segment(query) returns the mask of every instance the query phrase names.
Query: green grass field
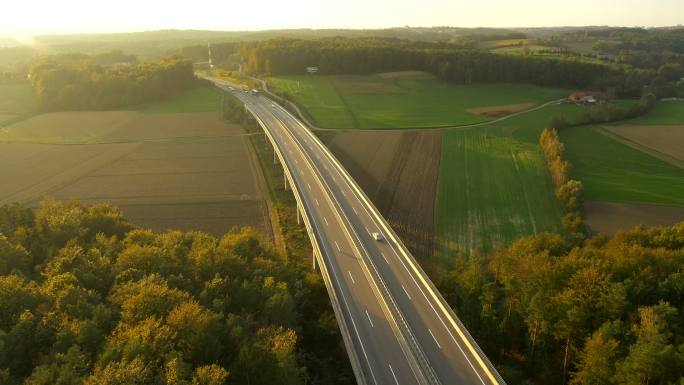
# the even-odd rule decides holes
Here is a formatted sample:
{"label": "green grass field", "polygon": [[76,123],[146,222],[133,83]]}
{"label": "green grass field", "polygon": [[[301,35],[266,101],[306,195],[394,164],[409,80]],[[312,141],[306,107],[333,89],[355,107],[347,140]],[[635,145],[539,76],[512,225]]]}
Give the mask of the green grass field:
{"label": "green grass field", "polygon": [[[565,144],[567,157],[573,165],[573,177],[583,182],[585,199],[592,200],[618,202],[642,202],[684,206],[684,170],[622,143],[602,133],[600,128],[591,126],[567,128],[561,132],[561,140]],[[640,124],[645,124],[644,121],[661,122],[659,115],[669,116],[669,105],[667,110],[656,108],[654,116],[648,115],[638,119]]]}
{"label": "green grass field", "polygon": [[461,85],[442,82],[426,74],[414,74],[409,76],[385,77],[377,75],[361,76],[295,76],[270,78],[271,83],[276,90],[288,93],[301,105],[305,107],[318,126],[324,128],[400,128],[433,127],[461,125],[490,121],[495,118],[469,113],[468,109],[529,103],[532,106],[567,95],[568,91],[521,84],[483,84]]}
{"label": "green grass field", "polygon": [[671,125],[684,124],[684,102],[658,102],[651,111],[647,114],[638,118],[629,121],[628,124],[643,125]]}
{"label": "green grass field", "polygon": [[450,129],[443,133],[441,168],[436,206],[437,258],[447,264],[455,253],[489,252],[494,247],[504,245],[519,237],[546,231],[561,232],[560,215],[544,159],[538,144],[539,135],[546,122],[555,114],[571,116],[580,109],[573,105],[554,105],[531,113],[513,117],[507,120],[471,129]]}
{"label": "green grass field", "polygon": [[220,104],[221,96],[219,91],[214,87],[196,87],[180,95],[176,96],[157,102],[140,107],[140,111],[146,113],[170,113],[193,112],[216,112],[220,110]]}

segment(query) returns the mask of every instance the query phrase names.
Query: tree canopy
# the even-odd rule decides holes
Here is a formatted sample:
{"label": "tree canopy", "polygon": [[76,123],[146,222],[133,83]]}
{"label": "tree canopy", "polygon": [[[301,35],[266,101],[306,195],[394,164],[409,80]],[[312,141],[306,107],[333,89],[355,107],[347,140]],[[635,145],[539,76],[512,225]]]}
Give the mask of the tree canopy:
{"label": "tree canopy", "polygon": [[129,107],[175,95],[191,87],[196,83],[192,63],[178,57],[165,58],[157,62],[149,62],[137,63],[136,59],[118,51],[106,54],[91,56],[79,54],[62,54],[43,57],[33,62],[29,73],[39,107],[43,110],[97,110]]}
{"label": "tree canopy", "polygon": [[[330,352],[332,358],[341,346],[335,323],[327,322],[332,312],[327,300],[325,289],[316,274],[287,261],[263,245],[258,234],[250,228],[234,229],[219,239],[203,233],[170,231],[162,233],[132,227],[117,208],[106,205],[84,206],[80,204],[45,201],[34,211],[17,205],[0,206],[0,384],[203,384],[304,384],[311,378],[306,366],[326,361],[326,357],[316,358],[315,344]],[[321,334],[320,340],[302,341],[302,336]],[[350,380],[342,371],[339,379],[328,383]]]}

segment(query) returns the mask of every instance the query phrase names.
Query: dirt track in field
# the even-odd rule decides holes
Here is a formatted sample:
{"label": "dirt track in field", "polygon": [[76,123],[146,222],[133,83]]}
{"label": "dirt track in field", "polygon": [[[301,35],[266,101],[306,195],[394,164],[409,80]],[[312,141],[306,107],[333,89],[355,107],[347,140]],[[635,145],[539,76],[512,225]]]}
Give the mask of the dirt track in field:
{"label": "dirt track in field", "polygon": [[508,115],[512,113],[519,112],[528,109],[534,105],[531,103],[523,103],[517,104],[495,106],[483,107],[468,109],[467,111],[474,114],[479,115],[491,117],[500,117]]}
{"label": "dirt track in field", "polygon": [[385,78],[391,78],[412,77],[419,76],[430,77],[434,77],[433,75],[427,72],[421,71],[396,71],[394,72],[385,72],[376,74],[380,77]]}
{"label": "dirt track in field", "polygon": [[645,147],[655,150],[680,160],[684,160],[684,126],[680,125],[650,125],[646,126],[634,125],[621,125],[619,126],[604,126],[605,129],[613,133]]}
{"label": "dirt track in field", "polygon": [[8,114],[4,114],[0,113],[0,123],[8,121],[13,119],[17,117],[19,115]]}
{"label": "dirt track in field", "polygon": [[[133,224],[162,231],[167,229],[198,230],[221,235],[234,226],[252,226],[265,234],[271,233],[266,205],[251,166],[247,138],[225,136],[242,132],[242,128],[222,123],[214,113],[187,114],[143,114],[125,115],[92,118],[90,126],[82,122],[63,122],[64,132],[58,133],[61,138],[78,137],[95,131],[98,139],[131,141],[123,143],[61,145],[51,144],[0,143],[0,204],[18,201],[33,206],[46,195],[61,200],[79,200],[85,203],[106,202],[119,206]],[[38,126],[33,122],[35,132],[45,132],[45,127]],[[93,127],[92,122],[98,120],[107,124]],[[169,140],[148,142],[144,140],[165,138]]]}
{"label": "dirt track in field", "polygon": [[430,258],[434,252],[434,208],[441,155],[441,133],[437,132],[418,133],[414,132],[348,132],[336,134],[329,143],[330,148],[364,190],[395,230],[414,255],[421,258]]}
{"label": "dirt track in field", "polygon": [[653,226],[665,226],[684,221],[684,207],[660,206],[660,205],[602,202],[588,201],[583,204],[583,213],[587,224],[593,233],[603,233],[607,235],[612,235],[620,230],[624,230],[633,228],[638,225]]}

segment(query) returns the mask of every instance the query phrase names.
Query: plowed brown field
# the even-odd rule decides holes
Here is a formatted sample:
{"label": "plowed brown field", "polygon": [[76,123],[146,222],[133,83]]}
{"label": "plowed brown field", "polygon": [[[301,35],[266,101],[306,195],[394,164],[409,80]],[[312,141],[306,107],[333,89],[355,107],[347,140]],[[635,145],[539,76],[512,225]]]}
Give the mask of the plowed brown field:
{"label": "plowed brown field", "polygon": [[[89,204],[104,201],[117,205],[134,224],[160,230],[174,229],[206,231],[220,236],[234,226],[253,226],[265,234],[271,234],[265,202],[253,172],[247,138],[234,135],[243,133],[242,128],[221,122],[216,113],[141,114],[133,112],[94,112],[90,113],[60,113],[22,121],[23,130],[13,126],[11,133],[21,140],[17,143],[0,143],[0,204],[18,201],[33,205],[46,196],[61,200],[79,200]],[[24,143],[30,139],[40,143],[72,143],[87,140],[86,144],[46,144]]]}
{"label": "plowed brown field", "polygon": [[583,205],[585,220],[593,233],[603,233],[607,235],[611,235],[620,230],[630,229],[638,225],[651,226],[665,226],[684,221],[684,207],[677,207],[647,204],[638,204],[605,202],[587,201]]}
{"label": "plowed brown field", "polygon": [[684,160],[684,125],[621,125],[619,126],[607,126],[603,127],[611,132],[643,146],[660,152],[680,160]]}
{"label": "plowed brown field", "polygon": [[337,133],[328,143],[332,151],[344,165],[389,222],[415,256],[423,258],[432,257],[434,250],[434,208],[441,155],[441,132],[379,132],[353,132]]}

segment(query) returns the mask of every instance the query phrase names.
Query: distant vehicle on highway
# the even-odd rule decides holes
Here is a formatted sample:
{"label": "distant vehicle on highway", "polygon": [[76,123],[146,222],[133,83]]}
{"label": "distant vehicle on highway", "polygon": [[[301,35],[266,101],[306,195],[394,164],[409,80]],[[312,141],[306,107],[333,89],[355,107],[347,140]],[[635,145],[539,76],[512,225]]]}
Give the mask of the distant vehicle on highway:
{"label": "distant vehicle on highway", "polygon": [[372,232],[372,237],[377,241],[382,241],[383,239],[383,238],[382,234],[378,232],[374,232],[373,234]]}
{"label": "distant vehicle on highway", "polygon": [[276,108],[276,105],[275,104],[271,104],[272,109],[273,108]]}
{"label": "distant vehicle on highway", "polygon": [[255,95],[259,93],[260,92],[256,89],[252,89],[251,92],[251,93]]}

